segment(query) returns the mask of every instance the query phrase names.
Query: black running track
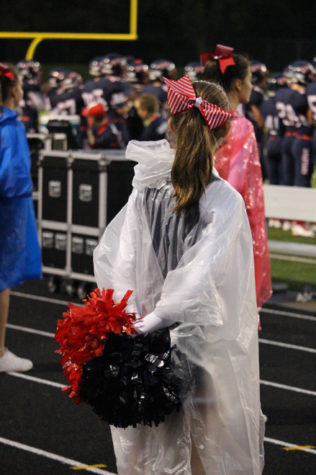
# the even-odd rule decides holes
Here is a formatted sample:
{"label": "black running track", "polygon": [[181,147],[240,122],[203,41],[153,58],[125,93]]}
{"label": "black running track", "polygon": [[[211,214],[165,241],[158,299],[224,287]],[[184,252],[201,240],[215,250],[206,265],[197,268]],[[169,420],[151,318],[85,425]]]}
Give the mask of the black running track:
{"label": "black running track", "polygon": [[[0,475],[59,475],[77,473],[88,473],[117,474],[109,429],[85,404],[75,405],[59,388],[65,383],[55,350],[57,346],[53,337],[56,327],[56,322],[66,308],[67,296],[63,294],[48,294],[46,281],[29,283],[15,289],[12,296],[7,334],[7,346],[18,355],[31,358],[35,364],[33,370],[23,375],[0,373]],[[263,329],[260,334],[261,392],[263,410],[268,418],[265,444],[266,458],[265,475],[300,475],[316,473],[316,436],[315,421],[316,383],[315,372],[316,341],[315,334],[316,314],[278,307],[273,309],[269,306],[263,310],[261,316]]]}

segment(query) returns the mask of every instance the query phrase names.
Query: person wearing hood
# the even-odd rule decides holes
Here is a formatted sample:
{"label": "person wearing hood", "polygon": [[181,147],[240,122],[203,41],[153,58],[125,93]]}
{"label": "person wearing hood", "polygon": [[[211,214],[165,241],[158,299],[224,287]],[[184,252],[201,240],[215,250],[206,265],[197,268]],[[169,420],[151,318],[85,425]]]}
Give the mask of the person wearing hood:
{"label": "person wearing hood", "polygon": [[110,426],[119,475],[158,475],[164,473],[183,475],[204,475],[227,474],[260,475],[263,468],[263,450],[264,418],[260,406],[257,315],[254,269],[251,231],[243,199],[231,185],[219,177],[213,165],[213,153],[229,129],[231,116],[227,96],[218,84],[201,81],[191,83],[187,75],[177,81],[166,79],[171,117],[168,124],[176,138],[176,150],[171,149],[167,140],[153,141],[131,141],[127,147],[126,158],[137,162],[132,191],[127,204],[107,227],[94,253],[94,270],[99,289],[114,289],[114,298],[119,302],[129,288],[132,292],[126,310],[139,316],[133,326],[139,334],[146,334],[169,327],[171,342],[182,354],[188,366],[177,363],[189,376],[191,388],[179,411],[170,414],[157,426],[139,424],[125,428]]}
{"label": "person wearing hood", "polygon": [[32,183],[30,173],[31,164],[26,135],[24,128],[17,118],[16,108],[23,94],[21,81],[15,68],[0,63],[0,78],[1,96],[0,119],[0,220],[1,224],[0,239],[0,372],[21,371],[29,371],[33,366],[32,361],[17,356],[5,347],[5,333],[8,316],[11,288],[30,279],[41,278],[41,254],[37,236],[36,223],[32,198]]}

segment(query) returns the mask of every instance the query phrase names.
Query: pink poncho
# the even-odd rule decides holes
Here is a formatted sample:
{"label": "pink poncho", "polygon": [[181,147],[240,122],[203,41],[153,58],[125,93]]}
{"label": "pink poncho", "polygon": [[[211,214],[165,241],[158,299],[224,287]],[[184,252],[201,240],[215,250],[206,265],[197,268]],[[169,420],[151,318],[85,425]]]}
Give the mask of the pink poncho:
{"label": "pink poncho", "polygon": [[242,196],[244,200],[251,229],[253,241],[253,247],[255,270],[256,292],[258,310],[269,299],[272,293],[270,261],[265,221],[264,200],[261,167],[259,159],[257,145],[253,128],[251,122],[236,112],[231,123],[231,129],[222,145],[215,154],[214,159],[215,167],[221,177],[229,182]]}

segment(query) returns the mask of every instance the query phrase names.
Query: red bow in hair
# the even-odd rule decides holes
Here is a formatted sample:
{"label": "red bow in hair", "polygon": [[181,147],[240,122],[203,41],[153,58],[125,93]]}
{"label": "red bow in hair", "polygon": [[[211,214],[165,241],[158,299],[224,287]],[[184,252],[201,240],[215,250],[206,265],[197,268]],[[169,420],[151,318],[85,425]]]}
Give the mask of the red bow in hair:
{"label": "red bow in hair", "polygon": [[200,55],[200,59],[202,66],[205,66],[208,60],[213,59],[218,60],[221,73],[224,74],[228,66],[234,65],[236,64],[232,56],[232,53],[235,49],[231,47],[218,44],[216,47],[214,54],[210,53],[205,53]]}
{"label": "red bow in hair", "polygon": [[211,130],[221,126],[226,122],[232,118],[231,113],[214,104],[208,102],[197,96],[188,75],[187,75],[177,80],[172,80],[162,77],[168,89],[168,103],[172,116],[187,110],[191,110],[193,107],[197,107],[207,123],[209,129]]}
{"label": "red bow in hair", "polygon": [[0,64],[0,76],[3,76],[7,78],[12,81],[16,80],[14,75],[11,71],[5,64],[1,63]]}

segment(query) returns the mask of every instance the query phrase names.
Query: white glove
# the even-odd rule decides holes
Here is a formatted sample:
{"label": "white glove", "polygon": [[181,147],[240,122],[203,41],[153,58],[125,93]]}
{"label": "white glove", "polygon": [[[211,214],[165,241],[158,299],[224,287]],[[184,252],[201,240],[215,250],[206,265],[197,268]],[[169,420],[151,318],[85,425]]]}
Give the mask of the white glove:
{"label": "white glove", "polygon": [[152,332],[169,326],[175,322],[173,320],[169,320],[162,318],[160,318],[153,313],[155,312],[152,312],[140,320],[136,321],[134,324],[134,328],[141,334]]}

